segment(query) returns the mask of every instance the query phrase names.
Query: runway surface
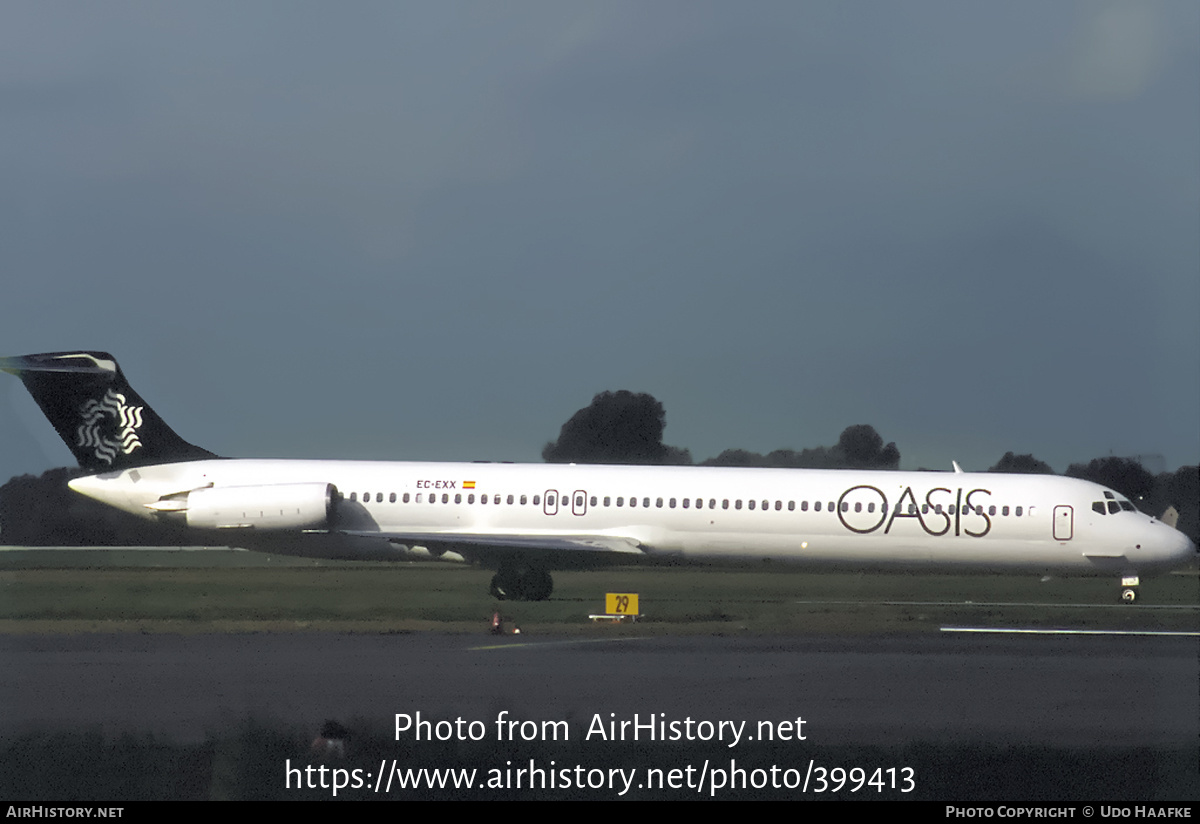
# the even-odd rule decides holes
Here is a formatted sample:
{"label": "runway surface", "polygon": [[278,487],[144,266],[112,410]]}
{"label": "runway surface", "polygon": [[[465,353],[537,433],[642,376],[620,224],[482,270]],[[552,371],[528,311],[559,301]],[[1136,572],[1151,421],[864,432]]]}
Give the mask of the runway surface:
{"label": "runway surface", "polygon": [[424,634],[384,635],[293,634],[238,635],[29,635],[0,637],[0,737],[35,731],[100,728],[109,733],[153,731],[186,743],[253,718],[317,728],[324,718],[356,719],[390,730],[395,713],[493,723],[501,710],[520,720],[567,721],[582,732],[596,714],[617,720],[662,713],[667,720],[804,721],[805,741],[822,744],[902,744],[914,741],[1075,746],[1195,746],[1200,738],[1200,646],[1195,638],[955,636],[884,638],[704,637],[593,640]]}

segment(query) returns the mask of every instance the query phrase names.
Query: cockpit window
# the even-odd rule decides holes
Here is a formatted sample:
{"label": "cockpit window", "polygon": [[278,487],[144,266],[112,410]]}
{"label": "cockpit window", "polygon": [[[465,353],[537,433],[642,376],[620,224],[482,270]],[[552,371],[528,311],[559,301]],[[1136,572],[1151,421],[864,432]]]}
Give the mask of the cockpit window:
{"label": "cockpit window", "polygon": [[1120,505],[1114,500],[1110,500],[1107,502],[1108,512],[1110,514],[1114,514],[1120,511]]}
{"label": "cockpit window", "polygon": [[1105,505],[1104,501],[1097,501],[1092,503],[1092,509],[1097,513],[1102,515],[1106,514]]}
{"label": "cockpit window", "polygon": [[1121,500],[1119,503],[1122,510],[1127,511],[1136,511],[1135,507],[1130,501],[1126,500]]}

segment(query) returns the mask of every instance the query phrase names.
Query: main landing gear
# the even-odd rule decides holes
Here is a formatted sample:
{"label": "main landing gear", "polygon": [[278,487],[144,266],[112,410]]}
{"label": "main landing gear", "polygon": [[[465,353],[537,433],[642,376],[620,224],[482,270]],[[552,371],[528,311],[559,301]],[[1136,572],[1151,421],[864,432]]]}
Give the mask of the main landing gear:
{"label": "main landing gear", "polygon": [[493,597],[502,600],[517,600],[534,601],[547,600],[553,589],[553,581],[549,572],[543,569],[521,565],[502,565],[492,579],[490,590]]}

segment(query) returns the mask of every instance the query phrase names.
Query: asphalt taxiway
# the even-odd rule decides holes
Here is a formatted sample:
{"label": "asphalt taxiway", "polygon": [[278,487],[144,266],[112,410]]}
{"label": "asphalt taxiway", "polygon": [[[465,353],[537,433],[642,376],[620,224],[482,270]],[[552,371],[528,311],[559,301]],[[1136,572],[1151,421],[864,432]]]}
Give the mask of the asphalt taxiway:
{"label": "asphalt taxiway", "polygon": [[387,729],[397,713],[491,723],[504,710],[513,718],[583,724],[597,714],[618,719],[662,713],[668,719],[775,721],[804,718],[806,740],[823,744],[901,744],[915,741],[1072,746],[1195,746],[1200,739],[1200,641],[1184,637],[1096,637],[939,635],[888,638],[674,637],[594,639],[440,634],[348,635],[322,632],[239,635],[107,634],[1,636],[0,649],[0,737],[35,731],[101,729],[107,733],[154,732],[188,742],[251,718],[317,728],[325,718],[356,719]]}

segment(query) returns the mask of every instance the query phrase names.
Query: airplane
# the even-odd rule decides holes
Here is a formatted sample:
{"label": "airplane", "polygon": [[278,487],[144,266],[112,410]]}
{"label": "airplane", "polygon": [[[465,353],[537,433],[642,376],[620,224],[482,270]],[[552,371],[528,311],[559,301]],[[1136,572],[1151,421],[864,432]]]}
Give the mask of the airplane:
{"label": "airplane", "polygon": [[0,358],[0,369],[19,377],[87,474],[69,481],[70,489],[141,518],[177,524],[198,533],[198,542],[310,557],[357,559],[433,557],[475,563],[495,571],[490,590],[498,599],[543,600],[552,593],[552,570],[644,562],[774,563],[827,569],[1016,572],[1120,577],[1122,601],[1135,601],[1141,576],[1173,570],[1193,560],[1196,545],[1172,525],[1141,513],[1125,496],[1090,481],[1058,476],[963,472],[955,462],[954,472],[826,470],[547,464],[405,462],[223,458],[181,439],[132,388],[112,355],[97,351],[71,351]]}

